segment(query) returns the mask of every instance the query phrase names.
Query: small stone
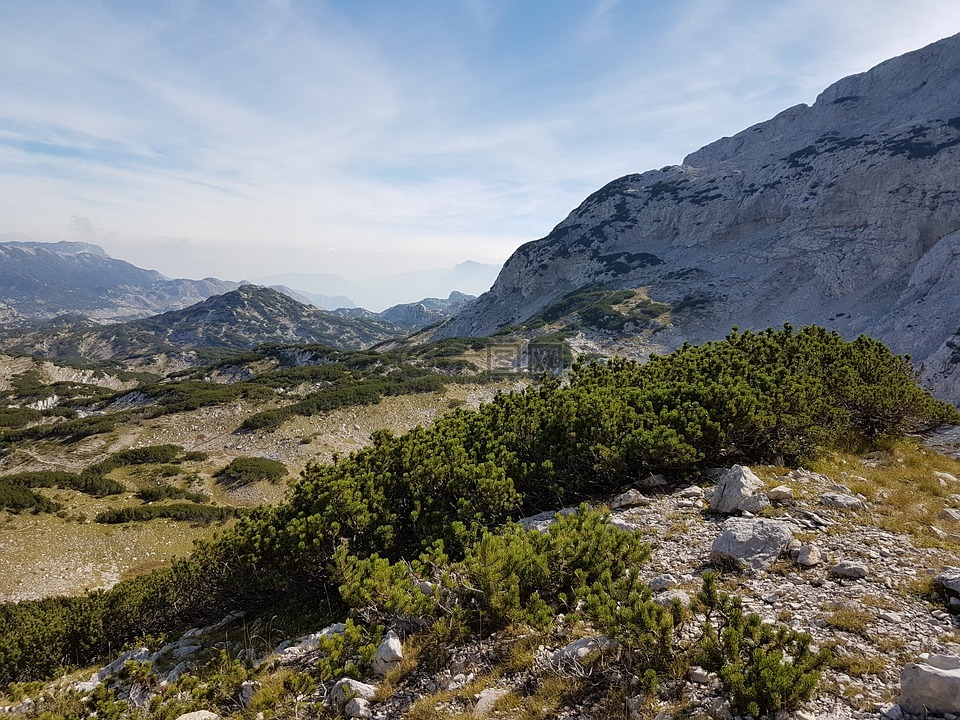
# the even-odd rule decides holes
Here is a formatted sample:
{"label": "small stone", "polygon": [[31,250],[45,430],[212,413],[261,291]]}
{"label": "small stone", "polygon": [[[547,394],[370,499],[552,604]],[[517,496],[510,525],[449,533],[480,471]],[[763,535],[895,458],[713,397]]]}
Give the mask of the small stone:
{"label": "small stone", "polygon": [[881,715],[889,720],[903,720],[904,716],[902,711],[899,705],[894,705],[889,708],[883,711]]}
{"label": "small stone", "polygon": [[382,676],[386,675],[389,670],[398,665],[401,661],[403,657],[402,645],[399,638],[395,632],[391,630],[387,634],[377,650],[372,666],[375,674]]}
{"label": "small stone", "polygon": [[859,510],[865,508],[865,503],[861,500],[851,495],[840,493],[829,493],[822,496],[820,500],[820,504],[830,507],[841,509]]}
{"label": "small stone", "polygon": [[902,617],[900,614],[890,611],[883,611],[878,614],[878,618],[887,622],[894,624],[900,624],[902,621]]}
{"label": "small stone", "polygon": [[372,718],[372,713],[369,701],[363,698],[356,697],[349,700],[344,707],[344,712],[347,717],[356,718]]}
{"label": "small stone", "polygon": [[694,484],[683,489],[676,493],[677,497],[695,499],[704,497],[704,489]]}
{"label": "small stone", "polygon": [[703,685],[710,684],[711,680],[710,673],[700,666],[691,666],[688,671],[688,679],[694,683]]}
{"label": "small stone", "polygon": [[508,690],[500,688],[488,688],[481,691],[477,696],[476,703],[473,709],[472,717],[481,718],[487,716],[492,712],[497,701],[504,696],[508,694]]}
{"label": "small stone", "polygon": [[650,505],[652,501],[637,490],[631,488],[613,499],[610,505],[611,509],[618,509]]}
{"label": "small stone", "polygon": [[940,518],[949,521],[960,522],[960,510],[955,509],[951,508],[945,508],[940,514]]}
{"label": "small stone", "polygon": [[796,562],[803,567],[814,567],[822,562],[822,554],[818,547],[811,544],[804,545],[799,549]]}
{"label": "small stone", "polygon": [[746,498],[739,503],[738,508],[741,512],[756,515],[771,505],[769,498],[765,493],[757,493]]}
{"label": "small stone", "polygon": [[778,502],[793,499],[793,489],[785,485],[780,485],[767,492],[768,497],[771,501]]}
{"label": "small stone", "polygon": [[631,697],[626,700],[626,709],[629,720],[639,720],[642,716],[643,708],[646,702],[646,696],[641,694]]}
{"label": "small stone", "polygon": [[249,704],[256,691],[260,686],[260,683],[253,681],[244,681],[240,687],[240,699],[241,705],[245,706]]}
{"label": "small stone", "polygon": [[200,710],[180,715],[175,720],[220,720],[220,716],[212,712],[205,710]]}
{"label": "small stone", "polygon": [[845,560],[833,566],[830,570],[830,574],[840,578],[857,579],[861,579],[866,577],[868,573],[868,568],[864,564],[853,561]]}
{"label": "small stone", "polygon": [[955,476],[949,473],[940,471],[934,471],[934,476],[939,479],[951,483],[956,483],[960,482]]}
{"label": "small stone", "polygon": [[669,574],[664,574],[651,579],[648,584],[651,589],[655,592],[662,592],[669,589],[677,584],[675,577]]}

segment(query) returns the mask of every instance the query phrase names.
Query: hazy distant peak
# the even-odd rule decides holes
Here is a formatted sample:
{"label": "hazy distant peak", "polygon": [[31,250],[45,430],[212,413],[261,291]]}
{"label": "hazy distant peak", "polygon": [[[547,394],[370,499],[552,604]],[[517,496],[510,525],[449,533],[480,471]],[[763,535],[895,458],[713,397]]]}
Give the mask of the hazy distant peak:
{"label": "hazy distant peak", "polygon": [[98,245],[84,242],[60,241],[54,243],[50,243],[34,241],[15,241],[4,241],[0,244],[44,250],[55,253],[59,255],[74,255],[82,253],[88,253],[104,257],[110,257],[103,248]]}

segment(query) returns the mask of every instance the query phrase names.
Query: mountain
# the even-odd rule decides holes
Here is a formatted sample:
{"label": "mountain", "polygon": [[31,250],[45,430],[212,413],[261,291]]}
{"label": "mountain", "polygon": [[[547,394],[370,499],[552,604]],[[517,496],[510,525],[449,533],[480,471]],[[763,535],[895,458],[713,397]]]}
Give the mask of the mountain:
{"label": "mountain", "polygon": [[456,291],[477,296],[490,288],[497,276],[500,266],[469,261],[465,261],[452,268],[442,268],[360,279],[347,279],[331,274],[294,273],[258,278],[257,283],[267,285],[280,284],[288,286],[309,297],[312,292],[326,296],[346,296],[352,302],[341,307],[351,307],[355,304],[373,311],[380,311],[395,305],[419,302],[419,298],[430,297],[443,298]]}
{"label": "mountain", "polygon": [[210,297],[237,288],[238,283],[209,278],[201,280],[168,279],[156,271],[142,269],[127,262],[110,257],[97,245],[72,242],[45,243],[24,241],[0,242],[0,305],[5,311],[5,319],[48,319],[67,313],[77,313],[100,321],[119,321],[148,316],[166,310],[182,308]]}
{"label": "mountain", "polygon": [[546,237],[521,246],[508,261],[491,289],[440,331],[439,336],[483,336],[538,316],[557,317],[571,297],[586,290],[637,290],[650,301],[668,306],[658,322],[648,323],[640,338],[643,350],[669,350],[684,343],[720,338],[735,324],[743,328],[818,323],[849,337],[864,333],[881,339],[899,353],[909,353],[922,368],[923,378],[950,401],[960,401],[960,346],[957,285],[960,271],[960,34],[883,63],[869,71],[840,80],[823,91],[812,106],[797,105],[732,137],[723,138],[687,156],[681,165],[620,177],[590,196]]}
{"label": "mountain", "polygon": [[377,315],[384,320],[411,330],[418,330],[445,320],[457,314],[476,298],[461,292],[453,291],[446,299],[440,298],[426,298],[415,303],[400,304],[393,306]]}
{"label": "mountain", "polygon": [[74,359],[117,360],[202,349],[245,350],[267,343],[294,344],[316,343],[347,349],[365,348],[386,339],[404,335],[403,329],[375,318],[344,318],[297,301],[273,289],[245,284],[237,289],[182,309],[121,324],[102,326],[76,316],[55,319],[31,331],[9,332],[3,347],[55,359]]}

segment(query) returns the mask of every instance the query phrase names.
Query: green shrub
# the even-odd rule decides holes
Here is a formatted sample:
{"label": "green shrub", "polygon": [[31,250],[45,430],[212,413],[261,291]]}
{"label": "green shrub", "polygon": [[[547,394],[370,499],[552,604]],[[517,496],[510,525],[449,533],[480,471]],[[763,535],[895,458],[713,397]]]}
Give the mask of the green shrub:
{"label": "green shrub", "polygon": [[731,695],[735,711],[756,716],[797,709],[811,697],[819,681],[820,671],[830,660],[829,650],[812,651],[812,638],[809,634],[796,632],[784,626],[768,625],[757,614],[744,614],[738,599],[733,598],[717,590],[715,574],[707,573],[696,601],[705,618],[701,638],[697,646],[698,658],[705,668],[717,671],[725,690]]}
{"label": "green shrub", "polygon": [[226,507],[217,507],[186,503],[173,503],[175,504],[136,506],[102,511],[96,515],[95,522],[105,524],[116,524],[137,521],[145,521],[157,518],[166,518],[174,520],[204,523],[219,522],[235,517],[242,512],[238,508]]}
{"label": "green shrub", "polygon": [[119,494],[127,490],[123,484],[94,473],[86,471],[80,474],[61,471],[30,471],[0,477],[3,482],[30,488],[42,487],[70,489],[97,497]]}
{"label": "green shrub", "polygon": [[0,427],[15,429],[22,428],[31,423],[38,421],[44,416],[40,411],[29,408],[12,407],[14,408],[0,408]]}
{"label": "green shrub", "polygon": [[208,502],[210,498],[206,495],[202,493],[189,491],[178,487],[164,484],[138,491],[134,496],[144,502],[154,502],[167,499],[185,499],[197,503],[204,503]]}
{"label": "green shrub", "polygon": [[277,483],[287,475],[287,468],[283,463],[268,458],[258,457],[239,457],[233,459],[228,465],[213,474],[221,484],[232,487],[241,487],[255,482],[266,481]]}
{"label": "green shrub", "polygon": [[60,505],[20,485],[10,483],[3,477],[0,481],[0,509],[5,509],[15,513],[28,510],[36,512],[55,512],[60,509]]}

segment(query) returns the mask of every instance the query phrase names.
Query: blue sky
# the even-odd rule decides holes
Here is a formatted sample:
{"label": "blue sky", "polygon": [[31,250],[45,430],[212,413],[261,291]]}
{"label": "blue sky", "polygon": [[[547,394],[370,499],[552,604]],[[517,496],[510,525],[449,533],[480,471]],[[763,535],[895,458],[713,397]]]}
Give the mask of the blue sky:
{"label": "blue sky", "polygon": [[243,279],[285,272],[332,273],[354,278],[453,265],[465,259],[501,263],[521,243],[543,236],[593,190],[623,174],[679,163],[690,151],[815,97],[829,83],[960,30],[960,2],[948,0],[341,0],[5,0],[0,5],[0,239],[95,241],[113,255],[173,276]]}

